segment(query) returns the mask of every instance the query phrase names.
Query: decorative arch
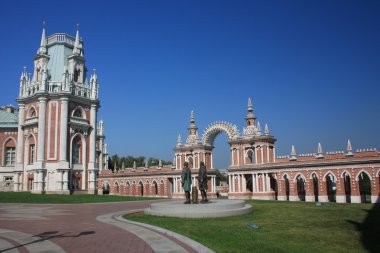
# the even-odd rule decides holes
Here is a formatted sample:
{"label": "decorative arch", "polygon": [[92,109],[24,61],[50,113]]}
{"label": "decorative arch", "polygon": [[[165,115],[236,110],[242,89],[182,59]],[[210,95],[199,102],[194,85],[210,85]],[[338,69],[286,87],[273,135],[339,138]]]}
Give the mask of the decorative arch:
{"label": "decorative arch", "polygon": [[317,178],[318,180],[318,174],[316,172],[312,172],[310,175],[309,179],[312,179]]}
{"label": "decorative arch", "polygon": [[38,113],[34,105],[33,105],[28,109],[27,113],[26,118],[33,118],[38,116],[37,112]]}
{"label": "decorative arch", "polygon": [[[35,135],[31,132],[25,137],[24,152],[24,163],[25,165],[29,164],[33,164],[36,160],[37,156],[37,147],[36,145],[37,143]],[[33,147],[30,145],[34,145]],[[32,156],[34,157],[29,157]]]}
{"label": "decorative arch", "polygon": [[293,180],[293,182],[297,182],[297,178],[300,177],[306,182],[306,177],[300,172],[296,174]]}
{"label": "decorative arch", "polygon": [[372,179],[372,178],[368,172],[363,169],[359,171],[355,177],[355,180],[358,181],[359,181],[359,177],[361,173],[365,173],[369,178],[371,181]]}
{"label": "decorative arch", "polygon": [[240,134],[238,130],[236,125],[232,125],[231,123],[223,122],[215,122],[206,128],[203,134],[202,139],[204,145],[214,146],[213,145],[214,141],[217,135],[218,135],[223,132],[227,135],[229,142],[232,138],[240,136]]}
{"label": "decorative arch", "polygon": [[110,189],[110,185],[109,181],[104,181],[102,184],[102,188],[103,194],[109,194]]}
{"label": "decorative arch", "polygon": [[329,171],[325,173],[322,179],[323,179],[324,183],[326,180],[326,178],[329,174],[333,177],[331,178],[333,182],[336,182],[337,181],[337,177],[336,176],[333,172]]}
{"label": "decorative arch", "polygon": [[[15,164],[15,160],[16,144],[17,143],[15,139],[14,138],[10,136],[11,137],[6,138],[4,142],[3,143],[3,159],[2,164],[5,166],[11,166]],[[9,158],[11,163],[10,164],[6,164],[7,158]],[[13,141],[13,146],[12,144]]]}
{"label": "decorative arch", "polygon": [[118,181],[116,180],[114,183],[114,188],[115,186],[114,190],[115,188],[114,192],[117,194],[119,194],[120,189],[120,185]]}
{"label": "decorative arch", "polygon": [[86,163],[86,139],[82,134],[78,132],[79,133],[74,134],[71,139],[70,142],[70,164],[72,165],[74,164],[73,157],[73,143],[77,137],[80,138],[82,146],[81,149],[81,160],[80,165],[81,163],[84,167]]}
{"label": "decorative arch", "polygon": [[82,106],[78,106],[74,108],[71,113],[71,117],[77,117],[85,119],[87,119],[85,111]]}
{"label": "decorative arch", "polygon": [[255,157],[254,150],[252,148],[248,148],[250,149],[245,150],[245,154],[244,156],[246,160],[248,157],[248,163],[255,163]]}
{"label": "decorative arch", "polygon": [[285,173],[283,174],[281,179],[284,179],[282,180],[287,179],[288,179],[289,181],[290,177],[287,173]]}
{"label": "decorative arch", "polygon": [[344,175],[348,175],[351,179],[351,173],[350,175],[349,171],[345,170],[340,174],[340,178],[344,178],[346,176]]}

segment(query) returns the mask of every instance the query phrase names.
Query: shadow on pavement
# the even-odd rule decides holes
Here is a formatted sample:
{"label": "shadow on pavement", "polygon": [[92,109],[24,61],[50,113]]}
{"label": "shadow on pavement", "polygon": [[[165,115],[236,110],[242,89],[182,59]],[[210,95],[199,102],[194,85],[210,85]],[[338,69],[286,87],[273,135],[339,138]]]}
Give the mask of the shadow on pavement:
{"label": "shadow on pavement", "polygon": [[4,249],[2,252],[10,251],[11,250],[28,245],[35,243],[37,243],[56,238],[62,238],[67,237],[74,238],[88,235],[92,235],[95,234],[95,231],[84,231],[77,234],[71,235],[70,234],[71,232],[60,233],[57,231],[48,231],[35,235],[31,236],[34,238],[36,238],[37,239],[28,243],[18,245],[10,248]]}

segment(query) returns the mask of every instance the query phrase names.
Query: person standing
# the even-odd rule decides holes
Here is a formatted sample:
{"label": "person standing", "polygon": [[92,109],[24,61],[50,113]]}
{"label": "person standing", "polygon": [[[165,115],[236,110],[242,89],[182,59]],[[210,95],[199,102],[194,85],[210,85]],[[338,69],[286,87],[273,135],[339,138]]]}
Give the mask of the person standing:
{"label": "person standing", "polygon": [[208,202],[207,196],[207,192],[206,192],[208,188],[207,181],[207,170],[203,161],[200,164],[199,175],[198,173],[199,188],[201,192],[202,200],[199,202],[204,203]]}
{"label": "person standing", "polygon": [[186,204],[190,204],[190,197],[191,183],[192,185],[191,178],[191,171],[188,167],[188,162],[185,162],[184,164],[184,168],[183,168],[181,177],[182,183],[182,188],[184,189],[185,193],[186,201],[183,203]]}

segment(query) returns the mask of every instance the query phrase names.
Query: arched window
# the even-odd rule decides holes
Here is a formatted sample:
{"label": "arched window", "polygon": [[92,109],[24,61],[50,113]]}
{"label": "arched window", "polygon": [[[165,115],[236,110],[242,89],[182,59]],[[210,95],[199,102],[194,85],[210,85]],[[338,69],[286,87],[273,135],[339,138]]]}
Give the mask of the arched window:
{"label": "arched window", "polygon": [[76,136],[74,140],[73,139],[72,148],[72,163],[75,164],[81,164],[82,162],[82,142],[80,136]]}
{"label": "arched window", "polygon": [[28,118],[32,118],[37,116],[36,113],[35,109],[33,107],[29,110],[28,117]]}
{"label": "arched window", "polygon": [[156,181],[153,182],[154,190],[155,195],[158,195],[158,186]]}
{"label": "arched window", "polygon": [[82,118],[82,112],[80,108],[79,108],[75,110],[73,114],[74,117]]}
{"label": "arched window", "polygon": [[251,149],[247,151],[247,157],[248,161],[246,162],[251,163],[255,163],[255,159],[253,150]]}
{"label": "arched window", "polygon": [[5,143],[4,148],[4,156],[3,154],[4,160],[4,165],[7,166],[13,166],[15,163],[15,158],[16,148],[15,141],[12,139],[10,139]]}
{"label": "arched window", "polygon": [[80,75],[80,71],[81,73],[80,69],[75,69],[74,72],[74,82],[78,82]]}

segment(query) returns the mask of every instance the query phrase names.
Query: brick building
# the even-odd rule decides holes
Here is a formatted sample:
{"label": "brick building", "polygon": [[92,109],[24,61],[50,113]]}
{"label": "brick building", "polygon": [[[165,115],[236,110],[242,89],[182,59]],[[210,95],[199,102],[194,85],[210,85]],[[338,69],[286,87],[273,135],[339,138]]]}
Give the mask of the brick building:
{"label": "brick building", "polygon": [[289,156],[276,156],[276,138],[269,133],[269,129],[266,124],[263,131],[254,113],[250,98],[248,104],[248,112],[245,118],[246,124],[241,134],[236,125],[225,122],[215,122],[206,128],[200,139],[193,112],[192,111],[186,141],[183,145],[181,136],[178,136],[173,166],[162,168],[158,167],[150,168],[131,168],[114,173],[105,170],[99,177],[98,185],[100,193],[106,184],[111,194],[160,196],[173,197],[183,197],[180,178],[181,170],[185,161],[189,163],[193,176],[193,184],[197,185],[196,177],[201,161],[204,161],[209,172],[209,192],[210,196],[216,196],[215,173],[212,154],[214,141],[217,135],[222,133],[227,136],[230,147],[231,162],[228,171],[228,198],[233,199],[255,199],[301,201],[337,202],[341,203],[380,202],[379,178],[380,172],[380,159],[379,152],[375,149],[369,149],[353,151],[350,141],[347,142],[347,152],[339,151],[323,153],[321,143],[317,147],[317,152],[297,155],[294,145]]}

